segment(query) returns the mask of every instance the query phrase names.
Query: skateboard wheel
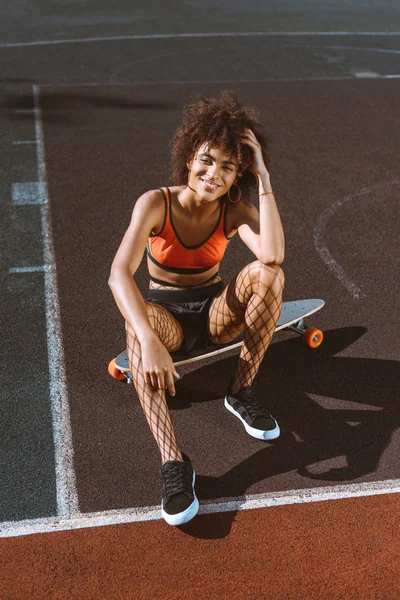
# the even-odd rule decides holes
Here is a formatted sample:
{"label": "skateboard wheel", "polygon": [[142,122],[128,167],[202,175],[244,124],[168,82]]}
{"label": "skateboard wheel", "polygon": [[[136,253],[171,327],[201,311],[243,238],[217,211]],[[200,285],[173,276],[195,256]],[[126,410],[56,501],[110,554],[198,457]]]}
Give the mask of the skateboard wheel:
{"label": "skateboard wheel", "polygon": [[323,332],[318,329],[310,327],[311,328],[307,328],[303,335],[303,342],[311,348],[317,348],[322,343],[323,339]]}
{"label": "skateboard wheel", "polygon": [[114,378],[118,380],[122,380],[126,379],[126,377],[115,365],[115,359],[111,360],[108,366],[108,371],[110,375]]}

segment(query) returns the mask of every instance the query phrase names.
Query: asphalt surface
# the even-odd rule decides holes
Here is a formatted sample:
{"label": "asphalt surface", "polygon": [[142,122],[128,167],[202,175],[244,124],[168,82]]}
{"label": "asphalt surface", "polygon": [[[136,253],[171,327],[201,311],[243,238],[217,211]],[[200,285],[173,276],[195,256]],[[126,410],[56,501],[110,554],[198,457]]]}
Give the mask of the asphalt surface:
{"label": "asphalt surface", "polygon": [[[1,85],[0,206],[1,214],[3,334],[0,521],[56,515],[54,443],[50,401],[43,273],[10,273],[9,269],[44,265],[39,205],[17,205],[14,184],[38,182],[37,145],[14,143],[36,140],[33,85],[38,87],[56,262],[79,507],[83,512],[158,504],[160,495],[159,456],[132,389],[110,379],[105,366],[124,346],[122,321],[107,286],[109,267],[127,224],[135,200],[144,190],[169,183],[168,142],[180,118],[182,107],[192,93],[212,94],[225,87],[237,90],[242,100],[258,107],[271,138],[271,176],[286,233],[286,300],[322,296],[327,306],[312,322],[324,329],[327,339],[317,352],[303,348],[297,338],[287,332],[276,337],[260,372],[260,384],[268,396],[268,405],[281,424],[282,438],[267,446],[246,436],[240,425],[223,409],[221,401],[235,359],[230,357],[187,374],[171,407],[179,441],[197,466],[199,499],[239,496],[250,493],[398,478],[399,417],[397,386],[399,373],[398,314],[393,310],[398,302],[399,81],[385,76],[400,74],[398,36],[303,36],[300,31],[399,31],[399,14],[395,3],[376,4],[355,17],[356,3],[343,3],[334,13],[303,2],[300,16],[289,4],[284,11],[270,4],[267,11],[248,2],[246,12],[221,3],[211,3],[207,10],[179,5],[180,20],[166,15],[161,6],[136,13],[120,4],[113,13],[86,3],[86,8],[49,10],[48,4],[38,5],[35,15],[16,7],[2,15],[0,54],[2,79]],[[36,42],[172,33],[228,32],[298,32],[297,36],[157,38],[42,44]],[[222,270],[225,280],[253,257],[236,239],[227,255]],[[139,272],[140,289],[146,290],[146,271]]]}
{"label": "asphalt surface", "polygon": [[[378,308],[386,314],[397,295],[394,264],[376,262],[383,231],[387,245],[394,248],[396,231],[393,220],[399,181],[396,185],[398,140],[392,133],[391,97],[397,97],[399,82],[322,82],[275,82],[231,85],[245,102],[254,102],[267,117],[272,149],[271,173],[288,240],[284,267],[287,281],[285,300],[307,297],[324,297],[328,306],[311,321],[326,330],[326,342],[317,352],[302,347],[298,338],[276,339],[261,368],[259,382],[272,413],[278,417],[283,433],[279,443],[266,444],[250,439],[222,407],[222,400],[235,359],[226,359],[198,368],[185,378],[173,402],[173,418],[182,447],[192,458],[199,474],[197,486],[200,499],[226,497],[323,485],[327,481],[373,481],[400,476],[395,455],[399,439],[394,433],[400,422],[395,389],[400,369],[394,359],[397,351],[390,322],[374,327],[371,317],[384,287],[386,300]],[[108,378],[106,363],[124,347],[123,324],[106,285],[110,263],[125,229],[135,198],[151,186],[156,172],[158,185],[168,182],[168,139],[179,122],[181,106],[195,93],[215,94],[220,86],[205,84],[198,86],[122,86],[102,88],[44,88],[41,95],[52,216],[77,477],[81,510],[88,511],[157,504],[160,493],[158,453],[132,389]],[[356,281],[364,296],[356,301],[321,259],[313,244],[319,216],[340,198],[345,199],[350,188],[355,198],[343,205],[343,211],[333,215],[323,237],[344,270]],[[223,276],[226,281],[252,257],[237,238],[224,259]],[[378,178],[377,147],[385,145],[385,178]],[[149,281],[144,263],[137,278],[144,295]],[[368,357],[353,354],[353,344],[373,354]],[[370,104],[364,101],[367,90],[375,99]],[[348,117],[348,105],[361,107]],[[368,126],[368,144],[363,140]]]}

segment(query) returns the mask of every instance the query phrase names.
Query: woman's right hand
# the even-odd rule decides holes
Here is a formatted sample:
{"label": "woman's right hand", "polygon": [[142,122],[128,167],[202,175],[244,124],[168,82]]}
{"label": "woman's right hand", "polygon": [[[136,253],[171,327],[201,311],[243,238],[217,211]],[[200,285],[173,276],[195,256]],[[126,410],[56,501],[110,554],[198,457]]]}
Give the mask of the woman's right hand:
{"label": "woman's right hand", "polygon": [[157,337],[154,337],[141,343],[141,352],[142,364],[145,382],[150,385],[155,389],[166,390],[173,396],[175,395],[175,379],[181,379],[173,364],[172,358],[169,352]]}

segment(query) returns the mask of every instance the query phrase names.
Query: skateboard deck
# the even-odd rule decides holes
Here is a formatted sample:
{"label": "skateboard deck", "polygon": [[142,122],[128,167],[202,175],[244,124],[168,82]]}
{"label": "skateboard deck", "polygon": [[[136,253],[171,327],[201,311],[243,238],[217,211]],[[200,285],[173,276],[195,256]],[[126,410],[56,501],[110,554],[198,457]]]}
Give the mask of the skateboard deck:
{"label": "skateboard deck", "polygon": [[[325,304],[324,300],[318,299],[308,299],[288,302],[283,303],[281,314],[275,332],[286,328],[290,329],[301,335],[305,343],[312,348],[316,348],[322,343],[323,337],[322,331],[311,327],[307,328],[304,327],[304,319],[321,310]],[[212,344],[207,350],[201,349],[193,349],[188,353],[182,354],[179,350],[171,353],[175,367],[176,366],[187,364],[195,362],[230,351],[241,346],[243,341],[243,336],[241,333],[237,338],[226,344]],[[130,383],[132,380],[129,370],[128,358],[125,350],[109,363],[108,372],[117,379],[126,379]]]}

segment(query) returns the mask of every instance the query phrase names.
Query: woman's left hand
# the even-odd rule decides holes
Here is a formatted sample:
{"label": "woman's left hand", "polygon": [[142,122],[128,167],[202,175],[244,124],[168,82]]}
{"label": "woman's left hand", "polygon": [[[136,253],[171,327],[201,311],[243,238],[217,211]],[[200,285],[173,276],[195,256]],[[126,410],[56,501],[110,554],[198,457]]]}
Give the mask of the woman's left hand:
{"label": "woman's left hand", "polygon": [[248,145],[252,149],[253,153],[253,160],[250,168],[253,174],[257,176],[266,175],[269,177],[268,171],[265,165],[262,153],[261,146],[256,137],[254,133],[251,129],[245,129],[241,139],[241,143]]}

